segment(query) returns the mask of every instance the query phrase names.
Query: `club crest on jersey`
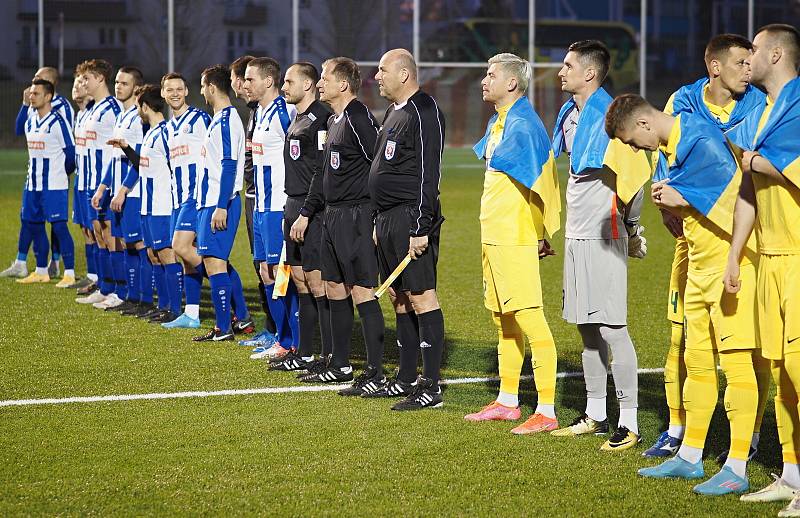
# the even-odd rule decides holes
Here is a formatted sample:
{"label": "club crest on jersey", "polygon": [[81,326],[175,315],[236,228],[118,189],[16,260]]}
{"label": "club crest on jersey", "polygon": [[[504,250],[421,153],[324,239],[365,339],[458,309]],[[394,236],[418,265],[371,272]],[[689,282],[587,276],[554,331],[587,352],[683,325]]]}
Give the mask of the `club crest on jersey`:
{"label": "club crest on jersey", "polygon": [[332,151],[331,153],[330,162],[331,167],[335,170],[338,170],[340,166],[340,157],[339,152]]}
{"label": "club crest on jersey", "polygon": [[289,153],[292,160],[297,160],[300,156],[301,152],[300,147],[300,143],[298,139],[290,139]]}
{"label": "club crest on jersey", "polygon": [[385,149],[385,158],[386,160],[390,160],[394,157],[396,149],[396,142],[391,140],[387,140],[386,146]]}

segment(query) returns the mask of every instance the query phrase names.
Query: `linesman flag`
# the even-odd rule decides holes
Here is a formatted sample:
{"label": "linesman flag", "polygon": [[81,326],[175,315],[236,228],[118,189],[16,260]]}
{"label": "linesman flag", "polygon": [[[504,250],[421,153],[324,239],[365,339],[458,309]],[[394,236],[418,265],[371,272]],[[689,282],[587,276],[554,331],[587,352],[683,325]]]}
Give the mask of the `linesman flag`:
{"label": "linesman flag", "polygon": [[[716,124],[712,124],[700,114],[685,112],[678,115],[677,143],[675,151],[668,160],[664,153],[658,151],[658,159],[653,177],[655,181],[668,180],[668,185],[676,189],[691,206],[728,234],[732,234],[734,209],[742,178],[742,172],[725,136]],[[754,252],[756,247],[753,233],[747,245]]]}
{"label": "linesman flag", "polygon": [[749,149],[757,152],[765,158],[789,180],[796,186],[800,187],[800,118],[800,78],[795,78],[787,83],[783,88],[772,106],[768,117],[760,132],[758,127],[763,111],[754,112],[737,127],[728,132],[727,137],[738,145],[744,144],[744,149]]}
{"label": "linesman flag", "polygon": [[[507,114],[502,137],[492,153],[488,166],[505,174],[539,195],[543,203],[543,221],[544,229],[548,237],[552,237],[560,228],[561,201],[558,178],[554,158],[547,133],[541,120],[526,97],[521,97],[512,106]],[[478,158],[485,159],[491,129],[498,117],[496,112],[489,120],[485,136],[472,148]]]}
{"label": "linesman flag", "polygon": [[[627,205],[649,179],[652,170],[646,154],[642,151],[635,151],[617,139],[610,139],[605,131],[605,114],[613,99],[604,89],[600,88],[591,95],[580,113],[575,137],[573,142],[571,156],[572,173],[579,175],[584,174],[591,170],[600,169],[605,165],[617,175],[617,196]],[[577,105],[571,97],[561,108],[556,120],[552,144],[554,155],[557,159],[564,148],[563,124],[566,117]]]}

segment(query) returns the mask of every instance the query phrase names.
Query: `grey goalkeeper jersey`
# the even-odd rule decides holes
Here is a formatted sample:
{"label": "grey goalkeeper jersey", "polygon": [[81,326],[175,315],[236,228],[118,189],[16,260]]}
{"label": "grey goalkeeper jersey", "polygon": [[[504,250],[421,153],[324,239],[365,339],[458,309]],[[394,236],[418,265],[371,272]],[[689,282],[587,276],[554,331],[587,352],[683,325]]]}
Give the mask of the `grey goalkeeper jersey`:
{"label": "grey goalkeeper jersey", "polygon": [[565,151],[570,155],[570,174],[566,190],[566,199],[567,209],[566,214],[565,237],[573,239],[613,239],[626,238],[627,234],[623,219],[624,206],[616,194],[616,174],[606,167],[586,171],[580,175],[573,174],[571,154],[579,117],[579,109],[573,109],[564,120],[563,126]]}

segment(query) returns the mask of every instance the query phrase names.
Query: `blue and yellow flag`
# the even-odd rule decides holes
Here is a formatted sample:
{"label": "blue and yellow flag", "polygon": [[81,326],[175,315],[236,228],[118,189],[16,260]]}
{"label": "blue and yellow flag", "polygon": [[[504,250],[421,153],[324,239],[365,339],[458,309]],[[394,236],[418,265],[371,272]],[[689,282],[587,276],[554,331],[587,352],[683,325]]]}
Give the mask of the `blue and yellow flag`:
{"label": "blue and yellow flag", "polygon": [[[723,122],[707,108],[704,98],[705,88],[710,80],[706,77],[691,84],[683,86],[675,92],[673,99],[672,114],[676,115],[686,112],[691,112],[701,115],[707,120],[718,127],[724,132],[731,130],[743,122],[754,111],[762,112],[766,102],[766,96],[761,90],[749,84],[740,98],[736,100],[736,104],[727,122]],[[735,139],[734,144],[742,147]]]}
{"label": "blue and yellow flag", "polygon": [[[495,148],[489,161],[489,167],[503,172],[515,180],[538,194],[543,201],[543,224],[548,236],[553,236],[560,228],[561,201],[558,178],[553,154],[545,127],[526,97],[522,97],[512,105],[506,117],[502,138]],[[492,127],[499,115],[495,114],[489,120],[485,136],[472,148],[478,158],[485,158],[487,145]]]}
{"label": "blue and yellow flag", "polygon": [[768,119],[759,133],[758,127],[763,109],[752,113],[738,126],[725,134],[731,140],[744,149],[756,151],[765,158],[788,179],[800,188],[800,78],[795,78],[787,83],[783,88],[775,101]]}
{"label": "blue and yellow flag", "polygon": [[728,234],[732,233],[734,209],[741,181],[741,170],[724,135],[718,126],[696,112],[684,112],[678,116],[679,131],[673,137],[678,139],[676,145],[670,137],[669,147],[674,147],[675,151],[668,159],[662,151],[658,151],[658,159],[653,180],[658,181],[668,179],[668,184],[677,190],[691,206]]}
{"label": "blue and yellow flag", "polygon": [[[607,110],[613,99],[604,89],[600,88],[591,95],[580,112],[576,134],[573,142],[571,155],[572,173],[579,175],[594,169],[600,169],[605,165],[617,175],[617,194],[624,203],[629,203],[650,177],[651,166],[646,155],[642,150],[637,152],[617,139],[610,139],[605,131],[605,117]],[[558,157],[564,148],[563,124],[566,117],[577,105],[571,97],[561,108],[556,120],[552,143],[554,156]]]}

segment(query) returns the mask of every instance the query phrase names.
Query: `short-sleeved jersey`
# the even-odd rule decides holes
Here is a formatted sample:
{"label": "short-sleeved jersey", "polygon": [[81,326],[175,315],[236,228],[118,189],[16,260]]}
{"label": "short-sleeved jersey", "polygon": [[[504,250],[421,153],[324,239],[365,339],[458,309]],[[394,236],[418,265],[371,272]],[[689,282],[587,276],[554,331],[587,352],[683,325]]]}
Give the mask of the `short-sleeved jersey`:
{"label": "short-sleeved jersey", "polygon": [[70,154],[74,145],[72,135],[66,121],[57,113],[51,110],[45,116],[40,118],[38,113],[25,123],[25,133],[29,152],[28,172],[25,189],[29,191],[63,190],[68,188],[68,178],[65,166],[65,147]]}
{"label": "short-sleeved jersey", "polygon": [[[755,191],[757,209],[756,232],[758,243],[759,253],[767,255],[788,255],[800,254],[800,202],[800,188],[787,181],[785,185],[767,175],[755,173],[751,175]],[[768,120],[775,102],[768,97],[766,106],[759,120],[756,136],[760,133]],[[786,138],[797,138],[797,135],[787,135]]]}
{"label": "short-sleeved jersey", "polygon": [[[51,110],[54,111],[60,115],[66,123],[69,129],[72,130],[75,122],[75,113],[72,106],[66,98],[59,94],[57,92],[51,101]],[[28,121],[36,115],[37,111],[35,108],[28,106]]]}
{"label": "short-sleeved jersey", "polygon": [[259,212],[272,211],[283,211],[286,199],[285,185],[286,173],[284,155],[284,144],[289,127],[296,114],[295,106],[287,104],[284,98],[279,96],[269,105],[265,107],[259,106],[255,114],[254,129],[251,141],[251,149],[253,162],[255,193],[255,210]]}
{"label": "short-sleeved jersey", "polygon": [[[325,141],[327,137],[327,122],[332,113],[328,107],[319,101],[314,100],[303,113],[298,113],[292,122],[288,130],[284,145],[284,159],[286,171],[286,180],[285,184],[286,194],[291,197],[308,197],[315,175],[320,181],[323,161]],[[313,211],[320,210],[324,207],[320,182],[315,193],[315,207]]]}
{"label": "short-sleeved jersey", "polygon": [[87,190],[88,175],[86,173],[88,166],[88,151],[86,145],[86,141],[84,129],[85,122],[94,103],[92,100],[86,107],[78,112],[75,118],[75,122],[73,130],[74,134],[76,160],[76,180],[79,192]]}
{"label": "short-sleeved jersey", "polygon": [[[567,209],[565,229],[565,237],[573,239],[616,239],[626,236],[623,220],[616,192],[616,174],[607,167],[591,170],[580,175],[574,174],[570,164],[570,173],[566,190],[566,199]],[[579,111],[574,109],[565,117],[563,125],[565,148],[571,159],[572,146],[577,130]]]}
{"label": "short-sleeved jersey", "polygon": [[354,98],[339,115],[329,117],[324,162],[323,193],[326,204],[335,205],[370,201],[370,195],[368,187],[369,171],[373,159],[379,126],[366,106]]}
{"label": "short-sleeved jersey", "polygon": [[543,236],[543,218],[540,197],[504,172],[488,167],[494,150],[502,138],[507,115],[512,105],[498,108],[498,117],[491,129],[485,157],[487,166],[480,206],[481,243],[494,245],[529,246],[538,244],[538,239]]}
{"label": "short-sleeved jersey", "polygon": [[[137,154],[141,154],[141,146],[143,139],[143,132],[142,121],[138,114],[137,104],[133,104],[132,106],[118,116],[114,128],[113,137],[124,139],[127,143]],[[109,191],[112,196],[119,191],[123,181],[129,172],[132,165],[122,150],[118,148],[114,148],[112,157],[111,168],[111,181],[109,186]],[[139,183],[126,196],[137,199],[140,195]]]}
{"label": "short-sleeved jersey", "polygon": [[173,171],[172,194],[174,203],[178,206],[195,198],[196,188],[197,171],[202,165],[203,160],[201,153],[207,130],[211,122],[211,118],[205,111],[190,106],[185,112],[169,121],[166,128],[170,162]]}
{"label": "short-sleeved jersey", "polygon": [[439,185],[441,174],[441,159],[445,138],[445,119],[436,102],[431,96],[419,90],[404,103],[394,104],[388,108],[378,138],[369,178],[369,184],[372,201],[380,212],[401,205],[410,205],[412,209],[412,223],[408,233],[412,236],[427,235],[431,227],[440,214]]}
{"label": "short-sleeved jersey", "polygon": [[171,216],[174,208],[171,191],[171,173],[169,159],[169,149],[167,143],[166,123],[163,121],[156,126],[150,129],[144,137],[141,149],[139,167],[139,182],[141,186],[141,215]]}
{"label": "short-sleeved jersey", "polygon": [[87,175],[87,189],[91,191],[96,190],[113,156],[113,147],[107,144],[108,140],[112,139],[117,116],[122,112],[122,107],[118,100],[111,95],[104,99],[96,102],[90,111],[84,123],[84,136],[88,154]]}
{"label": "short-sleeved jersey", "polygon": [[[197,180],[198,184],[197,208],[216,207],[220,204],[226,205],[229,200],[220,200],[221,188],[225,182],[232,182],[233,188],[229,199],[235,197],[242,188],[243,184],[245,149],[245,131],[240,117],[234,106],[228,106],[215,114],[208,129],[201,153],[204,158],[204,165]],[[235,162],[235,173],[233,178],[223,178],[223,160]]]}

